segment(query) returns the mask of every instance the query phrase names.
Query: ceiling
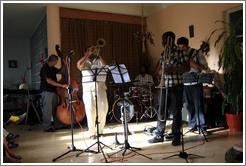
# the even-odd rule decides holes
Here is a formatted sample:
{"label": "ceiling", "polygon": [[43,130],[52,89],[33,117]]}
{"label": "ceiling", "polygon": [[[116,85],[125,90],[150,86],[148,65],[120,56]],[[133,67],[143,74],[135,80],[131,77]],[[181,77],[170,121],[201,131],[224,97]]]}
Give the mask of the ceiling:
{"label": "ceiling", "polygon": [[[45,15],[46,6],[50,3],[3,3],[3,38],[24,38],[29,39],[33,33],[37,26],[41,20]],[[163,3],[106,3],[56,3],[57,6],[62,7],[94,11],[112,13],[130,15],[137,16],[141,16],[142,13],[141,10],[143,4],[144,16],[149,16],[173,4]]]}

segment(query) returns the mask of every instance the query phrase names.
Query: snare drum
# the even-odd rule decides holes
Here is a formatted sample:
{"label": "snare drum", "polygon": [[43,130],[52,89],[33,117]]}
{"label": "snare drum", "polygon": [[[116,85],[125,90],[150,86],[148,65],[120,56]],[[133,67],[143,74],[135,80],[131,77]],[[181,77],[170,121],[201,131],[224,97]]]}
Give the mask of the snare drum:
{"label": "snare drum", "polygon": [[131,96],[134,97],[140,97],[140,88],[138,87],[130,87],[129,90],[131,92]]}

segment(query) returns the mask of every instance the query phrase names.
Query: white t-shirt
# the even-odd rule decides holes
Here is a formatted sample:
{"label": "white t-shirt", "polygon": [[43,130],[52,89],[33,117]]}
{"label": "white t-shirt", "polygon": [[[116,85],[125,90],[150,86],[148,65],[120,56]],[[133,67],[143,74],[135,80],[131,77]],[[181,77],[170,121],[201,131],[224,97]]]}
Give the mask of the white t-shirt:
{"label": "white t-shirt", "polygon": [[[151,83],[152,84],[154,83],[153,78],[151,75],[147,74],[146,73],[143,77],[140,73],[135,79],[135,81],[139,81],[137,82],[135,82],[134,85],[139,86],[147,85],[147,83]],[[142,87],[140,89],[141,93],[148,93],[149,91],[149,89]]]}
{"label": "white t-shirt", "polygon": [[137,80],[139,81],[133,84],[140,86],[145,85],[148,83],[154,83],[152,76],[148,74],[145,74],[143,77],[140,73],[135,79],[136,82]]}

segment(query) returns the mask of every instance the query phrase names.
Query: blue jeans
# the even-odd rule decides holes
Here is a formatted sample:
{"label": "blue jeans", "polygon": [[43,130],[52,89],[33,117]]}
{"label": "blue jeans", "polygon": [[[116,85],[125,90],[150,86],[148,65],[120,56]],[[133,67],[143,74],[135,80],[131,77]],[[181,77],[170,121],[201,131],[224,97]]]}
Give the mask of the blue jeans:
{"label": "blue jeans", "polygon": [[54,92],[43,91],[41,94],[42,98],[43,108],[42,107],[43,119],[43,126],[44,130],[47,130],[52,127],[51,120],[51,119],[53,115],[54,122],[54,126],[55,128],[59,128],[63,126],[63,124],[58,121],[56,114],[56,112],[58,104],[58,97],[56,93]]}
{"label": "blue jeans", "polygon": [[[202,128],[206,128],[207,127],[205,122],[204,113],[203,93],[203,86],[200,82],[200,84],[188,86],[184,86],[184,98],[189,115],[189,119],[188,124],[189,128],[197,128],[198,124],[199,126],[199,123]],[[199,115],[199,119],[198,117]]]}

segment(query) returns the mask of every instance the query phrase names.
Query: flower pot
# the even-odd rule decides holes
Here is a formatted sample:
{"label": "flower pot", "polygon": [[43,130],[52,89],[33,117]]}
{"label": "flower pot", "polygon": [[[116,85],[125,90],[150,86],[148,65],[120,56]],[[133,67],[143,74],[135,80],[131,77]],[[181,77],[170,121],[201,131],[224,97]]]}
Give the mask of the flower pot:
{"label": "flower pot", "polygon": [[243,131],[243,116],[242,114],[238,115],[232,114],[226,114],[227,123],[229,127],[230,131]]}

